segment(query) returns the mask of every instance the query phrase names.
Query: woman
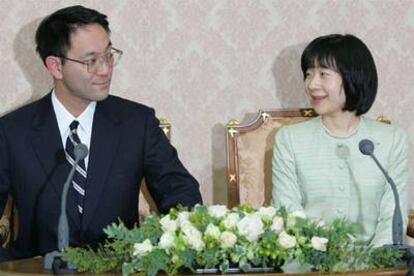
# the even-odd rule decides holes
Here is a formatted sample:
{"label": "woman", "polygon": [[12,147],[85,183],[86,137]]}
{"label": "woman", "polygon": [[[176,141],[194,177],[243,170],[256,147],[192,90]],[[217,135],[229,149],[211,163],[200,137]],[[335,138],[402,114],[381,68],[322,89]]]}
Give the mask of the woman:
{"label": "woman", "polygon": [[284,127],[278,131],[275,140],[273,155],[272,174],[273,189],[272,194],[274,207],[284,206],[293,211],[304,211],[307,216],[328,221],[337,218],[345,218],[362,226],[362,239],[375,246],[392,243],[392,220],[394,205],[392,190],[379,169],[371,158],[360,153],[358,145],[362,139],[369,139],[374,142],[376,156],[396,183],[400,197],[400,201],[405,228],[407,221],[407,191],[409,148],[406,134],[399,128],[360,116],[367,112],[373,104],[377,90],[377,75],[375,63],[367,46],[359,39],[352,35],[333,34],[316,38],[305,49],[301,58],[301,65],[304,78],[305,91],[314,109],[319,116],[304,122]]}

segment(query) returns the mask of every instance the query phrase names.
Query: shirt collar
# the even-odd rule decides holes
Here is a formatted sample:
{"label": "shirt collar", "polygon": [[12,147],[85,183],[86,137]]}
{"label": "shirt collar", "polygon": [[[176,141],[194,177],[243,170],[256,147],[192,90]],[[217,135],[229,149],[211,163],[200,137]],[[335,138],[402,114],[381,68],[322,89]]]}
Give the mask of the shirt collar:
{"label": "shirt collar", "polygon": [[64,106],[59,100],[56,95],[54,88],[51,96],[52,100],[52,104],[56,115],[59,129],[61,134],[66,133],[69,129],[69,125],[76,119],[79,123],[79,127],[88,134],[90,135],[92,130],[92,126],[94,113],[96,108],[96,102],[91,102],[86,108],[78,117],[74,117]]}

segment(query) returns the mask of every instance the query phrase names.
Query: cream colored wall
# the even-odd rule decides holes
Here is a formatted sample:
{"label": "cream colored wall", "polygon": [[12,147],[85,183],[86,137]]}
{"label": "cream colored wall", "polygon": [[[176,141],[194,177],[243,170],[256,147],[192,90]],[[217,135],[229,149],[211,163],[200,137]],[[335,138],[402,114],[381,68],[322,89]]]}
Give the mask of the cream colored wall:
{"label": "cream colored wall", "polygon": [[225,141],[224,126],[230,118],[244,118],[245,113],[253,113],[262,108],[296,107],[306,105],[299,66],[300,54],[306,44],[316,36],[335,32],[356,34],[366,42],[372,51],[377,63],[379,74],[379,92],[377,100],[369,115],[386,114],[389,119],[406,129],[409,134],[413,153],[414,145],[414,128],[413,117],[414,95],[413,90],[414,54],[412,50],[414,43],[414,1],[408,0],[335,0],[282,0],[278,1],[238,0],[183,0],[179,1],[133,0],[112,1],[108,0],[83,1],[41,0],[28,1],[0,0],[0,88],[0,115],[45,94],[51,87],[51,80],[34,51],[33,35],[40,19],[58,8],[79,3],[107,14],[111,24],[113,45],[123,50],[125,54],[115,73],[111,93],[152,106],[157,110],[157,115],[169,118],[173,125],[173,143],[177,148],[184,163],[200,182],[204,200],[208,203],[222,203],[226,200],[225,161]]}

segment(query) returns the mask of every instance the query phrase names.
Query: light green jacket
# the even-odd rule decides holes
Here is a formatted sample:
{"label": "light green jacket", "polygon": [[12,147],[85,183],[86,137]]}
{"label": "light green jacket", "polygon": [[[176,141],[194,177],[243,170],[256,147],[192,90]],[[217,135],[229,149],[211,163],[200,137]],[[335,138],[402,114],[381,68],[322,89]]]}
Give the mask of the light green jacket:
{"label": "light green jacket", "polygon": [[400,197],[400,204],[404,221],[404,230],[407,224],[408,210],[408,173],[409,149],[407,136],[400,128],[363,117],[362,116],[357,131],[348,138],[340,138],[332,136],[326,131],[321,122],[320,116],[304,122],[283,127],[276,134],[273,152],[272,177],[273,186],[272,195],[272,204],[277,208],[283,206],[293,211],[304,211],[307,216],[328,221],[342,217],[359,224],[363,230],[362,239],[375,246],[392,243],[392,219],[394,208],[394,202],[392,190],[379,169],[371,158],[360,153],[358,143],[363,139],[373,140],[375,148],[374,153],[396,184]]}

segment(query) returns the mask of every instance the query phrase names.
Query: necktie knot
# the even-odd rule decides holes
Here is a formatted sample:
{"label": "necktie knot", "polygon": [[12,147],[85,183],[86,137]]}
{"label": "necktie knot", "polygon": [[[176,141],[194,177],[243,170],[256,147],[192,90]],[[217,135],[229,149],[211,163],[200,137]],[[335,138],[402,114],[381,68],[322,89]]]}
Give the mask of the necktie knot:
{"label": "necktie knot", "polygon": [[69,125],[71,131],[76,131],[79,125],[79,122],[76,120],[74,120],[70,125],[70,127]]}

